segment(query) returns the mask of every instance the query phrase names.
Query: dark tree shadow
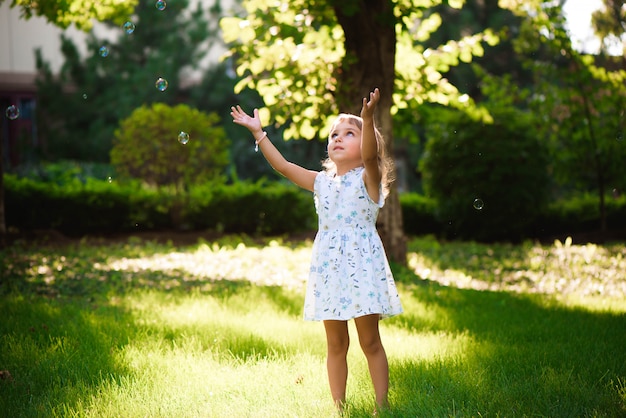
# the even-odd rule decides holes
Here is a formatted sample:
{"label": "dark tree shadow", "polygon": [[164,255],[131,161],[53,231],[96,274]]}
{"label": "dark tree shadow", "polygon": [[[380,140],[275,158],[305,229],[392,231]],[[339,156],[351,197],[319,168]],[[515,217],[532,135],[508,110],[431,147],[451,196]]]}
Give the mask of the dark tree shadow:
{"label": "dark tree shadow", "polygon": [[[471,411],[469,416],[512,416],[579,417],[587,416],[626,417],[626,315],[567,308],[555,301],[549,302],[540,296],[498,292],[457,289],[432,283],[426,286],[413,286],[411,295],[445,318],[445,323],[430,322],[408,312],[396,318],[392,326],[403,328],[415,334],[444,332],[467,336],[471,342],[464,352],[457,357],[423,360],[419,359],[390,363],[391,389],[395,402],[394,409],[384,416],[418,416],[423,417],[468,416],[458,410]],[[450,330],[450,321],[456,329]]]}
{"label": "dark tree shadow", "polygon": [[[41,416],[41,411],[48,411],[63,404],[71,409],[79,398],[76,392],[84,393],[86,388],[95,394],[103,384],[119,384],[123,378],[132,374],[124,365],[116,360],[113,353],[123,348],[133,337],[133,329],[126,326],[133,318],[122,308],[110,305],[99,306],[85,302],[82,307],[62,301],[52,301],[39,297],[4,297],[0,302],[4,318],[0,323],[0,332],[2,339],[0,346],[0,368],[9,372],[12,378],[0,380],[0,410],[5,417]],[[64,319],[69,316],[73,319],[69,323]]]}

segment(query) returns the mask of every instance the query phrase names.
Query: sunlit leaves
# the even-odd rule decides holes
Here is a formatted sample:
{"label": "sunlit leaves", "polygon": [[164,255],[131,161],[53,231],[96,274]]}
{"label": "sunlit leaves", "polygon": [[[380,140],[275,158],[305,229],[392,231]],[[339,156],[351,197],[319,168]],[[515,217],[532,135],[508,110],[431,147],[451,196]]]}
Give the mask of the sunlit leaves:
{"label": "sunlit leaves", "polygon": [[[247,16],[223,18],[221,24],[225,41],[231,45],[230,55],[237,59],[237,72],[242,78],[237,87],[237,92],[247,88],[256,89],[262,96],[276,124],[286,126],[285,138],[326,136],[329,123],[328,117],[337,113],[336,94],[338,73],[345,63],[344,34],[333,12],[338,2],[328,1],[299,1],[287,2],[264,0],[247,0],[243,3]],[[412,107],[416,104],[430,102],[460,106],[470,111],[479,112],[470,98],[461,95],[441,74],[461,62],[471,62],[474,56],[482,56],[485,43],[492,45],[498,41],[497,35],[489,31],[448,43],[437,49],[426,53],[420,45],[441,25],[441,17],[434,12],[425,16],[424,11],[436,5],[441,4],[441,0],[399,0],[394,2],[397,42],[396,47],[394,109]],[[450,7],[462,7],[464,0],[448,2]]]}
{"label": "sunlit leaves", "polygon": [[474,56],[482,56],[484,52],[483,42],[492,45],[498,42],[498,38],[492,31],[488,30],[480,34],[466,37],[458,41],[450,41],[436,49],[430,49],[422,50],[420,46],[415,46],[413,37],[407,32],[398,33],[396,61],[396,84],[397,88],[394,97],[395,107],[391,110],[395,113],[400,109],[405,109],[412,106],[409,102],[421,103],[426,102],[438,103],[446,106],[450,105],[463,109],[475,117],[490,122],[491,118],[487,111],[476,106],[469,96],[461,94],[442,74],[446,72],[452,67],[458,65],[460,61],[471,62]]}
{"label": "sunlit leaves", "polygon": [[[334,75],[337,65],[343,57],[343,33],[337,25],[313,26],[314,18],[306,9],[298,11],[287,9],[285,2],[278,7],[271,8],[261,1],[259,5],[260,10],[244,19],[236,18],[223,19],[221,23],[225,41],[236,44],[235,53],[239,58],[237,72],[243,79],[236,85],[236,92],[246,88],[257,89],[263,96],[266,104],[272,111],[273,122],[282,125],[289,125],[284,137],[313,138],[317,136],[317,131],[311,127],[310,119],[324,119],[323,115],[332,114],[333,96],[336,82]],[[258,17],[263,13],[268,13],[262,18]],[[254,40],[249,39],[253,35]]]}
{"label": "sunlit leaves", "polygon": [[[66,28],[72,24],[76,25],[79,29],[88,30],[93,26],[93,20],[101,21],[110,20],[118,24],[122,24],[133,12],[139,0],[67,0],[63,1],[51,0],[40,0],[36,1],[28,0],[13,0],[10,7],[20,7],[22,16],[27,19],[33,16],[42,16],[52,23],[62,28]],[[0,0],[1,3],[5,0]]]}

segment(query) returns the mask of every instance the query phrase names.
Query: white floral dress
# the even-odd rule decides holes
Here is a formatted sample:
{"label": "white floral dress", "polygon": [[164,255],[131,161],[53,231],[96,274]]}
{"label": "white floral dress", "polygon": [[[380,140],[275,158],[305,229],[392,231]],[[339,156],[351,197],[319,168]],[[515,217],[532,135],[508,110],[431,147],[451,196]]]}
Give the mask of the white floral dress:
{"label": "white floral dress", "polygon": [[319,228],[313,244],[312,259],[305,299],[304,320],[346,320],[369,314],[379,314],[383,317],[393,316],[403,311],[397,290],[381,240],[376,229],[376,221],[379,209],[383,206],[384,200],[382,193],[378,203],[373,201],[367,192],[363,178],[364,167],[358,167],[341,176],[320,172],[315,179],[314,188],[314,197],[319,224]]}

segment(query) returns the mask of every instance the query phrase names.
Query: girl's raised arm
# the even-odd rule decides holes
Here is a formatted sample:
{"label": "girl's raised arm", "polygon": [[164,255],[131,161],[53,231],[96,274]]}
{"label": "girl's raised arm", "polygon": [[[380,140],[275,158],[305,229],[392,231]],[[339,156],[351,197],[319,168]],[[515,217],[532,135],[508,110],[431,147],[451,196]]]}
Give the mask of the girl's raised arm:
{"label": "girl's raised arm", "polygon": [[231,107],[231,114],[234,123],[246,127],[252,134],[257,145],[272,168],[300,187],[313,192],[315,178],[318,173],[315,171],[306,169],[285,159],[284,157],[268,138],[266,132],[263,131],[259,115],[258,109],[254,109],[253,116],[250,116],[243,111],[239,105],[235,107]]}
{"label": "girl's raised arm", "polygon": [[361,111],[361,117],[363,121],[361,144],[361,156],[365,169],[364,181],[369,194],[374,201],[378,201],[379,195],[379,189],[382,176],[379,165],[378,150],[378,143],[376,138],[374,122],[374,112],[377,104],[380,98],[380,93],[378,87],[370,93],[369,98],[363,98],[363,103]]}

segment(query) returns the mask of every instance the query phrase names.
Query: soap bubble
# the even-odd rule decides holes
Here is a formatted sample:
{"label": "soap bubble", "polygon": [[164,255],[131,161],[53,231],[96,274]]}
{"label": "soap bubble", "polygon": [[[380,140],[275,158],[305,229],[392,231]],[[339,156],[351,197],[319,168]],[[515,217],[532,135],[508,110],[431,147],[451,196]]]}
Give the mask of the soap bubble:
{"label": "soap bubble", "polygon": [[479,198],[475,198],[477,199],[474,199],[473,206],[476,210],[482,210],[484,206],[484,202]]}
{"label": "soap bubble", "polygon": [[158,0],[157,2],[156,0],[155,6],[158,10],[163,11],[166,7],[166,1],[162,0]]}
{"label": "soap bubble", "polygon": [[88,97],[88,96],[85,92],[82,96],[82,97],[85,101]]}
{"label": "soap bubble", "polygon": [[166,90],[168,86],[168,83],[166,79],[159,77],[156,81],[155,86],[158,90],[162,92]]}
{"label": "soap bubble", "polygon": [[112,179],[113,180],[111,176],[107,177],[107,179],[108,183],[112,183]]}
{"label": "soap bubble", "polygon": [[184,145],[188,143],[189,141],[189,134],[185,132],[181,131],[178,136],[178,141],[182,144]]}
{"label": "soap bubble", "polygon": [[109,54],[109,50],[107,46],[101,46],[99,49],[99,55],[102,57],[107,57]]}
{"label": "soap bubble", "polygon": [[6,113],[6,117],[11,120],[13,120],[17,119],[20,115],[19,109],[15,105],[11,105],[9,106],[8,106],[5,113]]}
{"label": "soap bubble", "polygon": [[135,24],[132,22],[128,21],[124,23],[123,28],[125,30],[126,34],[131,34],[133,33],[135,29]]}

